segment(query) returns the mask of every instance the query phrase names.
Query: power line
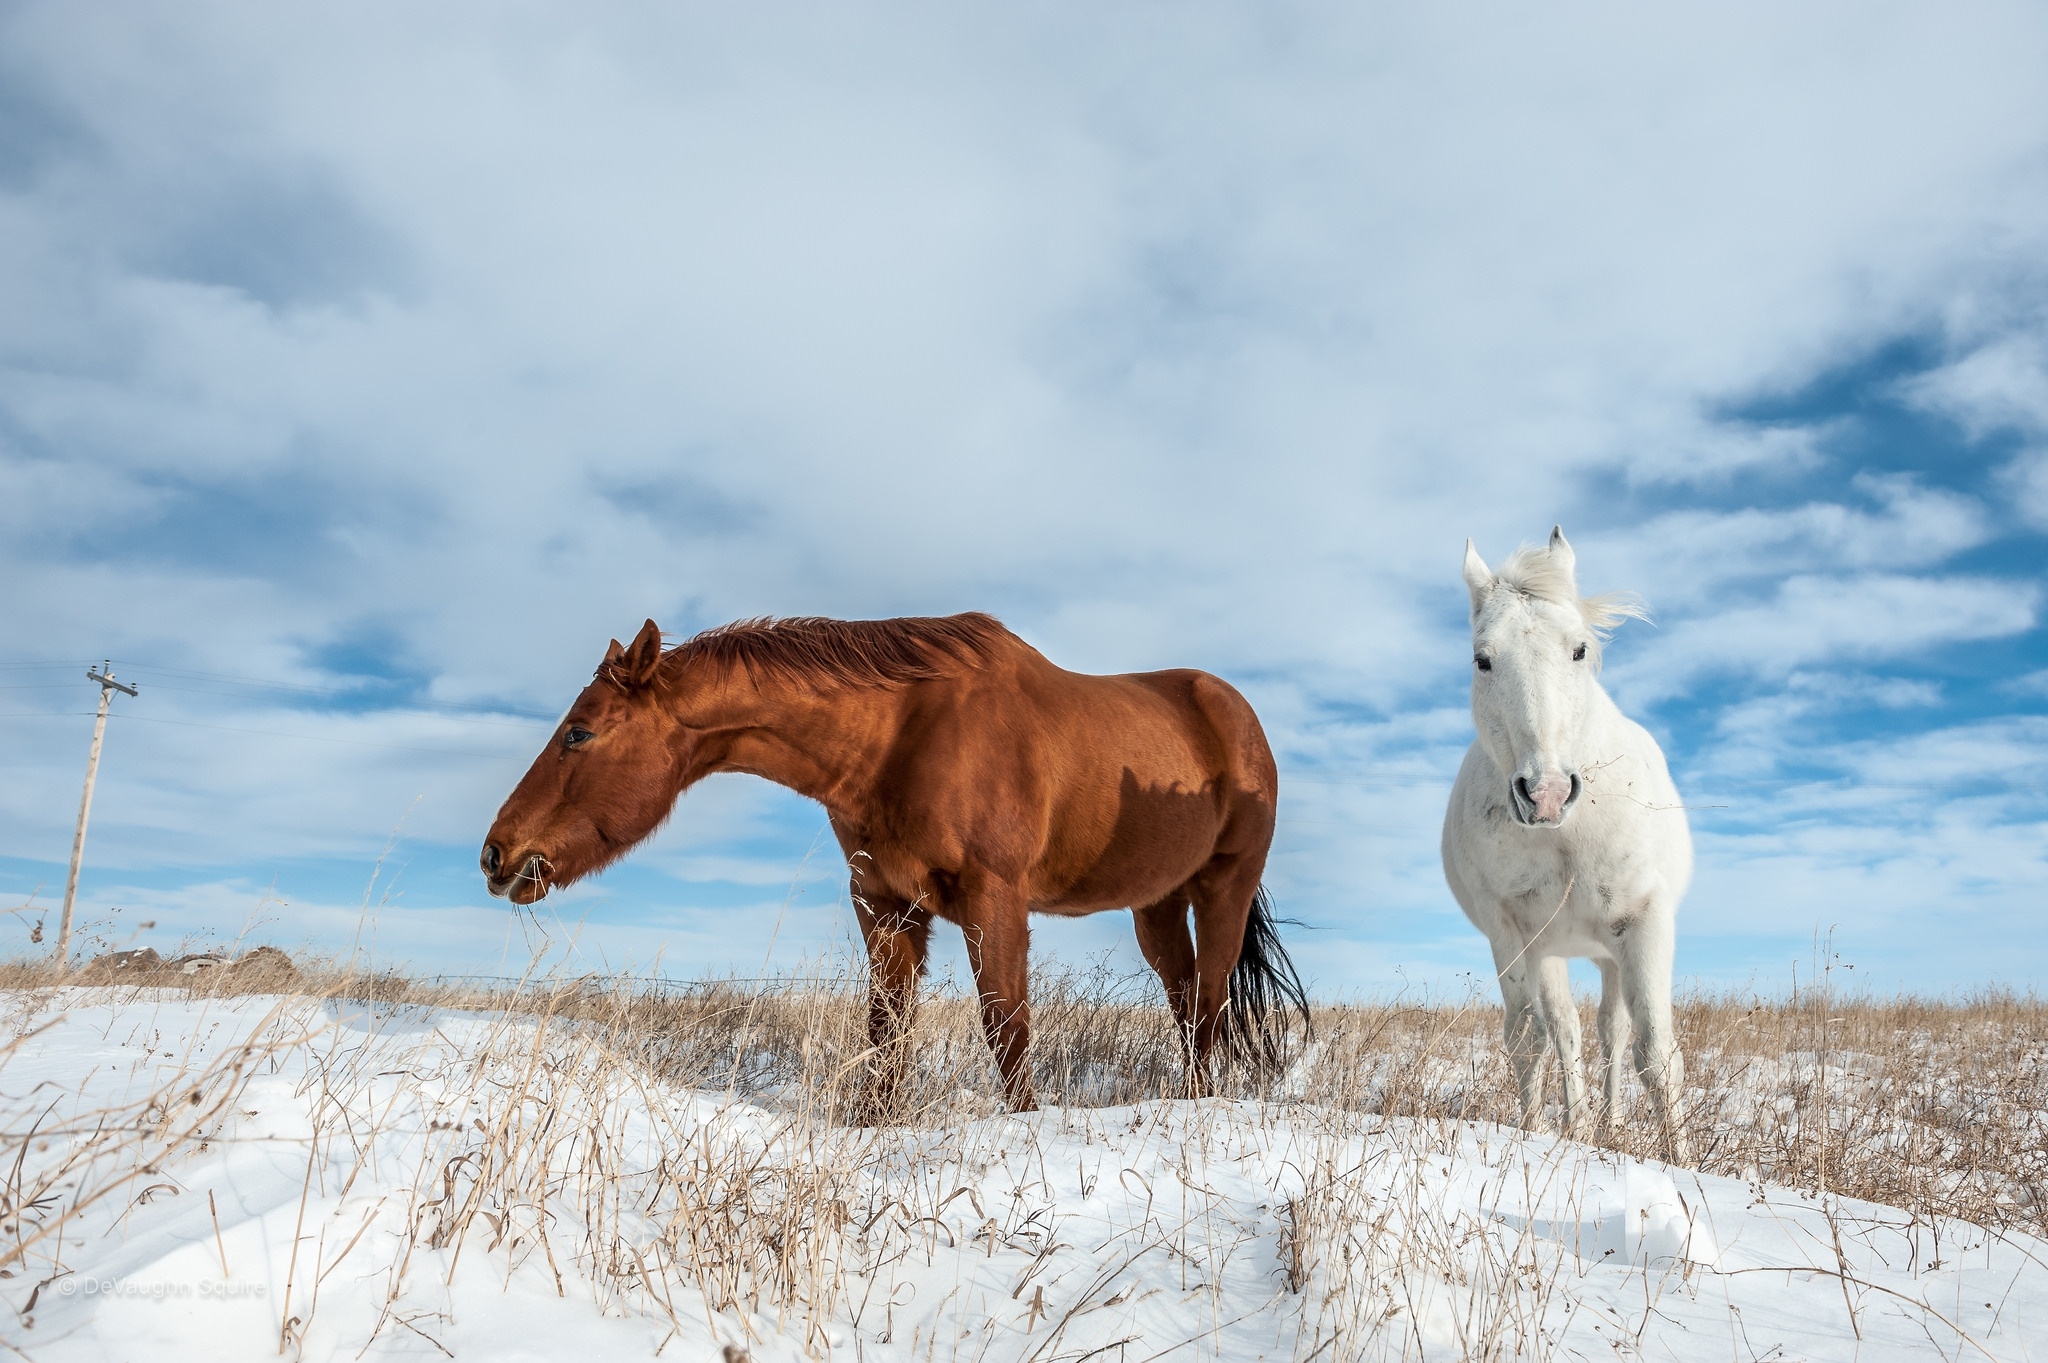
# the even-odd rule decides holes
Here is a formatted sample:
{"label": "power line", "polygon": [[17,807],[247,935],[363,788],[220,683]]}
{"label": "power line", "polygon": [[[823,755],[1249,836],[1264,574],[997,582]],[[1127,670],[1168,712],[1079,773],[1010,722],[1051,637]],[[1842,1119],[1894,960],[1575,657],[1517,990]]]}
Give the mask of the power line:
{"label": "power line", "polygon": [[244,734],[388,749],[393,750],[481,758],[502,758],[506,753],[475,750],[450,750],[338,737],[264,730],[214,724],[156,716],[130,715],[123,716],[123,722],[135,721]]}
{"label": "power line", "polygon": [[[248,678],[167,668],[143,667],[144,671],[189,680],[221,683],[244,689],[256,689],[329,698],[357,698],[380,687],[398,684],[391,679],[371,679],[354,686],[332,687]],[[502,705],[481,704],[413,698],[404,703],[415,708],[512,715],[538,720],[554,720],[555,714],[528,711]],[[177,687],[157,681],[158,688],[183,690],[212,694],[232,694],[219,692],[204,692],[203,688]]]}
{"label": "power line", "polygon": [[[141,672],[155,689],[179,690],[194,694],[234,695],[230,693],[163,682],[157,676],[218,683],[234,687],[329,699],[369,699],[378,688],[401,684],[391,679],[367,678],[355,685],[327,686],[167,667],[116,659],[132,673]],[[501,704],[480,704],[412,697],[382,708],[484,715],[499,715],[539,722],[551,722],[559,716],[554,712],[537,712]],[[71,663],[16,662],[0,664],[0,670],[70,669]],[[39,683],[0,686],[0,690],[29,689],[61,689],[64,683]]]}
{"label": "power line", "polygon": [[[407,700],[353,713],[429,713],[455,722],[497,727],[528,729],[538,723],[553,723],[558,716],[484,706],[463,706],[457,703]],[[236,698],[237,692],[186,686],[152,680],[153,689]],[[486,714],[514,715],[516,722],[500,721],[474,717]],[[336,697],[359,697],[361,693],[331,692]],[[329,710],[324,713],[352,713],[344,710]]]}

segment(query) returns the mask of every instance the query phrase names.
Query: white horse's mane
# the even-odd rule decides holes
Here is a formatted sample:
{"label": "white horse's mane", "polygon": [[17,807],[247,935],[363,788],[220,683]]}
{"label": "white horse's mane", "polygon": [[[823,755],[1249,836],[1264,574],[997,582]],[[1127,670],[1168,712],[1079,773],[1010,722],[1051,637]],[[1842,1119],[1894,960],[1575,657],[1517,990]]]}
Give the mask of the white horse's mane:
{"label": "white horse's mane", "polygon": [[1544,546],[1524,545],[1507,558],[1495,574],[1497,583],[1532,598],[1578,610],[1588,629],[1603,640],[1626,619],[1651,620],[1648,605],[1632,592],[1616,592],[1581,598],[1578,594],[1573,564],[1561,560]]}

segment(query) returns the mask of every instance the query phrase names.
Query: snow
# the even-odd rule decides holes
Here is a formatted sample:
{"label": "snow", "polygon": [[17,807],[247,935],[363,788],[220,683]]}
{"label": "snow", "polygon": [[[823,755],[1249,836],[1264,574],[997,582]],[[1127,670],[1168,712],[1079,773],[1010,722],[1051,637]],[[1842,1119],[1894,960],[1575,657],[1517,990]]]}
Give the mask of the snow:
{"label": "snow", "polygon": [[719,1358],[734,1344],[758,1359],[985,1360],[1381,1358],[2022,1359],[2048,1323],[2048,1244],[1813,1192],[1759,1186],[1614,1156],[1576,1143],[1475,1124],[1384,1120],[1316,1105],[1168,1102],[965,1120],[941,1129],[846,1130],[809,1120],[798,1101],[762,1105],[654,1084],[573,1029],[496,1016],[266,999],[72,990],[2,997],[13,1045],[0,1058],[0,1109],[6,1125],[4,1340],[34,1360],[424,1359]]}

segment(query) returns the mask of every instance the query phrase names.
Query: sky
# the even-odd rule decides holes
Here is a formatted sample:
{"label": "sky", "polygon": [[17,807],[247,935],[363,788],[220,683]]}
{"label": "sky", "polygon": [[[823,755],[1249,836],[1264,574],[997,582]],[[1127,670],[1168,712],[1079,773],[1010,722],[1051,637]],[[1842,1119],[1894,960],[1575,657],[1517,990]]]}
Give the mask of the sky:
{"label": "sky", "polygon": [[[1564,525],[1586,590],[1635,590],[1655,614],[1615,636],[1604,682],[1664,745],[1691,810],[1699,873],[1678,918],[1681,979],[1779,993],[1823,963],[1882,990],[2048,987],[2048,599],[2048,11],[2034,4],[1211,5],[112,4],[0,4],[0,616],[0,951],[22,952],[61,899],[102,658],[141,695],[114,699],[78,902],[86,947],[270,942],[448,973],[515,973],[536,949],[579,969],[774,974],[849,951],[843,877],[819,808],[752,778],[713,777],[627,863],[524,914],[486,895],[474,858],[493,813],[613,638],[654,617],[675,638],[743,616],[994,613],[1059,664],[1085,672],[1206,667],[1253,700],[1280,756],[1284,806],[1268,877],[1303,972],[1324,997],[1433,993],[1487,980],[1487,949],[1444,888],[1436,850],[1443,803],[1470,733],[1465,537],[1491,561]],[[1127,915],[1037,924],[1042,955],[1135,969]],[[935,970],[960,971],[957,932],[938,942]]]}

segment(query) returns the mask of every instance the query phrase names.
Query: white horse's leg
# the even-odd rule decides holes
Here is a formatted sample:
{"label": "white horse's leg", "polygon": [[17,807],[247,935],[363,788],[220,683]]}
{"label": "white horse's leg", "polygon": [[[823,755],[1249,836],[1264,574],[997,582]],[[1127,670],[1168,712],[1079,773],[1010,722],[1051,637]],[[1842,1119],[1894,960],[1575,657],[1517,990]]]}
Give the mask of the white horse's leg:
{"label": "white horse's leg", "polygon": [[1545,1030],[1533,993],[1530,964],[1519,946],[1495,942],[1494,952],[1504,1006],[1504,1040],[1518,1083],[1523,1129],[1535,1129],[1541,1120],[1543,1108],[1543,1066],[1545,1051]]}
{"label": "white horse's leg", "polygon": [[1673,932],[1671,905],[1652,905],[1615,945],[1619,969],[1636,1026],[1633,1060],[1662,1133],[1666,1155],[1674,1163],[1689,1163],[1690,1153],[1677,1110],[1684,1097],[1684,1068],[1682,1055],[1676,1045],[1671,1003]]}
{"label": "white horse's leg", "polygon": [[1539,1005],[1544,1024],[1560,1067],[1564,1100],[1561,1129],[1567,1136],[1576,1133],[1584,1116],[1585,1092],[1582,1058],[1582,1029],[1569,984],[1569,960],[1561,956],[1547,956],[1537,962],[1535,974]]}
{"label": "white horse's leg", "polygon": [[1602,1108],[1598,1121],[1598,1129],[1603,1136],[1610,1130],[1619,1113],[1622,1083],[1632,1026],[1626,991],[1615,962],[1600,959],[1601,993],[1597,1027],[1602,1051]]}

